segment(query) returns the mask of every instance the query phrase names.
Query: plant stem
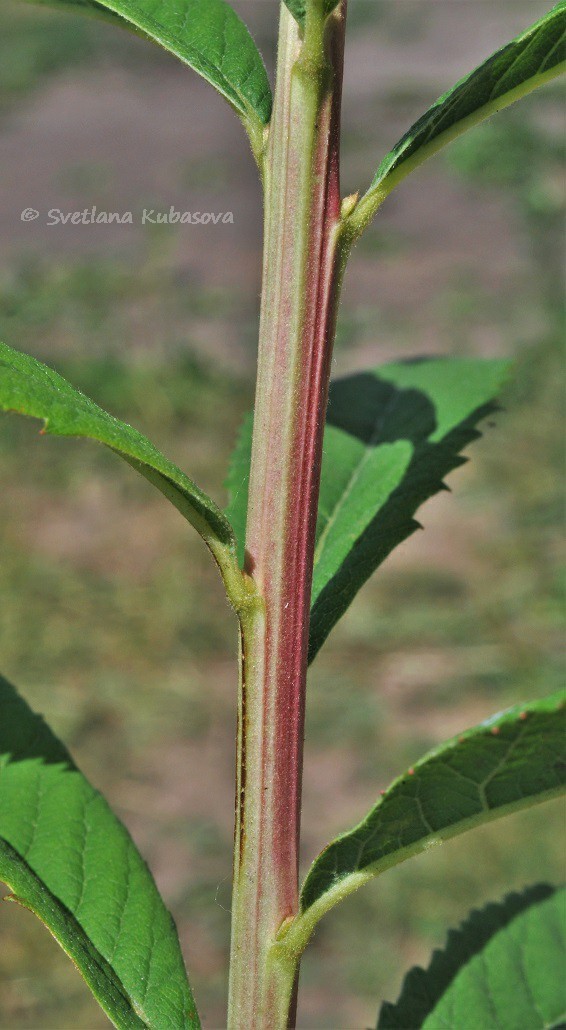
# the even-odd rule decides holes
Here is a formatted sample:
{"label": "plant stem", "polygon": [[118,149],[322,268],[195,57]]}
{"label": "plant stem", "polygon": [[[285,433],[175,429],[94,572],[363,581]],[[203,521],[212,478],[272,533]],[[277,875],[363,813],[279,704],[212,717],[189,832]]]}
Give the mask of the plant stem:
{"label": "plant stem", "polygon": [[282,924],[298,910],[298,858],[309,609],[322,443],[338,291],[343,267],[340,230],[339,125],[346,0],[326,19],[321,0],[309,0],[303,39],[296,22],[282,4],[276,95],[265,169],[265,230],[262,304],[248,518],[246,572],[253,578],[262,601],[241,616],[241,684],[239,714],[236,828],[229,1022],[230,1030],[279,1030],[293,1024],[293,997],[298,964],[271,960],[270,949]]}

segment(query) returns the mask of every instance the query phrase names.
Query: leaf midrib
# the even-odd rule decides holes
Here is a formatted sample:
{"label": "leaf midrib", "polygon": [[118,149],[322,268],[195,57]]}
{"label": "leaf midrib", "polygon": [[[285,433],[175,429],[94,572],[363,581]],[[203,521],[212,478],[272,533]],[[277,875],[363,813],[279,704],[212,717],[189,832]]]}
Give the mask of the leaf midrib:
{"label": "leaf midrib", "polygon": [[[418,793],[415,799],[425,833],[409,844],[389,850],[371,859],[371,847],[368,856],[371,860],[363,863],[362,855],[368,852],[368,843],[379,835],[380,810],[401,786],[406,774],[394,781],[382,801],[378,800],[363,820],[335,839],[318,857],[302,888],[302,893],[317,865],[328,850],[332,853],[333,865],[338,859],[340,853],[335,851],[336,847],[348,843],[354,848],[357,856],[342,874],[338,876],[338,867],[320,894],[301,911],[308,921],[310,912],[319,911],[323,914],[335,901],[329,903],[328,899],[336,894],[340,897],[346,896],[362,882],[419,852],[434,840],[440,841],[449,839],[468,829],[563,792],[563,785],[558,783],[542,792],[513,798],[502,803],[489,804],[485,790],[501,770],[509,767],[513,752],[529,731],[529,722],[519,723],[519,713],[510,723],[516,728],[513,738],[505,742],[505,749],[494,767],[479,781],[452,765],[450,759],[466,741],[454,740],[425,755],[414,767],[414,775],[418,774],[420,766],[424,769],[437,759],[453,775],[473,785],[480,810],[453,820],[432,831],[428,818],[422,818],[422,807]],[[501,723],[498,718],[490,729],[490,723],[480,724],[471,731],[470,740],[505,723],[506,712]],[[321,875],[329,880],[331,868],[329,864]],[[360,842],[356,842],[357,835],[363,836]]]}
{"label": "leaf midrib", "polygon": [[382,428],[390,409],[394,402],[395,395],[392,395],[375,422],[375,427],[365,447],[364,452],[360,461],[354,470],[342,495],[329,517],[316,545],[314,556],[314,565],[316,566],[320,560],[326,539],[338,516],[352,492],[359,477],[370,458],[371,448],[377,447],[380,442],[379,438]]}
{"label": "leaf midrib", "polygon": [[[48,896],[52,898],[55,905],[64,917],[76,923],[89,949],[89,959],[94,962],[102,977],[108,983],[110,991],[117,990],[133,1016],[142,1021],[145,1027],[150,1028],[149,1018],[142,1005],[135,1001],[111,961],[104,956],[100,948],[94,943],[78,917],[42,880],[24,856],[4,837],[0,833],[0,843],[8,854],[12,854],[20,865],[25,866],[32,881],[40,883]],[[11,883],[10,871],[5,871],[6,878],[5,882],[11,893],[7,898],[34,914],[53,935],[53,929],[45,920],[31,900],[20,896],[20,890]],[[75,958],[59,935],[55,934],[57,942],[75,965]],[[110,970],[110,977],[106,967]]]}

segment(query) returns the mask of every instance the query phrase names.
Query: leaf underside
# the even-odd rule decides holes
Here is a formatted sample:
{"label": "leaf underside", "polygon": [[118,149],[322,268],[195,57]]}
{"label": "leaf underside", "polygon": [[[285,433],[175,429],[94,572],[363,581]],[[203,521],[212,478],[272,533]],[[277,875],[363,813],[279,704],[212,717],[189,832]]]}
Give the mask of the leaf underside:
{"label": "leaf underside", "polygon": [[[445,947],[434,951],[428,968],[413,967],[405,977],[398,1001],[394,1004],[383,1002],[376,1030],[415,1030],[426,1024],[427,1017],[432,1017],[440,1003],[461,970],[477,955],[485,967],[487,946],[497,934],[505,930],[523,913],[549,899],[553,899],[552,909],[559,905],[557,914],[564,916],[564,895],[556,897],[554,888],[545,884],[536,884],[519,893],[512,893],[501,902],[488,904],[482,910],[473,910],[459,929],[449,931]],[[522,940],[518,958],[522,966],[516,967],[504,986],[507,995],[504,1013],[509,1014],[518,999],[523,1000],[523,992],[536,969],[528,952],[533,945],[526,935]],[[554,982],[548,976],[544,985],[535,982],[528,987],[532,998],[536,997],[540,985],[559,996],[555,1011],[561,1013],[565,1002],[563,980],[557,976]],[[530,1021],[533,1015],[525,1005],[517,1028],[543,1026],[537,1019]],[[565,929],[558,927],[558,934],[552,933],[550,939],[553,949],[557,947],[559,958],[564,958],[560,937]],[[462,1025],[456,1019],[448,1024],[436,1020],[432,1025],[437,1027]],[[536,917],[548,933],[549,927],[539,908]],[[474,1016],[475,1007],[470,1004],[466,1016],[466,1027]],[[499,999],[501,983],[489,987]],[[485,1025],[495,1026],[492,1009]],[[505,936],[508,944],[516,933],[516,927]],[[485,1009],[480,999],[479,1017],[484,1019]],[[474,977],[481,997],[483,984]],[[557,958],[553,956],[547,968],[551,970]],[[498,1024],[509,1030],[509,1022]],[[454,991],[460,993],[458,986],[454,984]],[[526,965],[525,958],[531,959]]]}
{"label": "leaf underside", "polygon": [[382,161],[366,195],[369,199],[379,191],[384,195],[414,167],[436,152],[445,144],[468,129],[560,73],[566,59],[566,0],[562,0],[552,10],[523,33],[494,54],[480,66],[445,93],[411,127]]}
{"label": "leaf underside", "polygon": [[158,892],[154,880],[129,835],[100,794],[84,778],[61,743],[4,678],[0,676],[0,878],[13,891],[12,898],[38,915],[69,955],[113,1024],[121,1028],[198,1028],[200,1024],[186,974],[175,925]]}
{"label": "leaf underside", "polygon": [[171,52],[212,84],[230,103],[244,120],[258,128],[269,123],[272,104],[271,90],[262,58],[246,26],[226,0],[39,0],[44,4],[97,14],[139,31]]}
{"label": "leaf underside", "polygon": [[[479,436],[475,426],[491,412],[509,368],[508,362],[476,359],[431,359],[389,365],[332,382],[325,433],[312,588],[309,658],[310,662],[364,583],[397,545],[419,528],[413,516],[423,502],[444,488],[443,478],[466,460],[459,455],[462,449]],[[246,416],[234,451],[227,482],[230,498],[227,514],[237,538],[239,561],[243,563],[253,416]]]}
{"label": "leaf underside", "polygon": [[481,823],[553,796],[563,790],[566,777],[566,725],[565,694],[561,693],[542,700],[514,707],[429,752],[413,768],[392,783],[361,823],[332,842],[316,859],[304,883],[301,894],[301,912],[320,901],[325,910],[371,877],[417,853]]}
{"label": "leaf underside", "polygon": [[236,546],[230,525],[221,511],[185,474],[163,456],[145,437],[130,426],[117,420],[76,389],[57,373],[30,356],[17,352],[0,342],[0,410],[18,413],[43,420],[45,425],[44,432],[54,435],[84,437],[102,443],[122,457],[162,492],[195,527],[212,548],[216,543],[230,551]]}

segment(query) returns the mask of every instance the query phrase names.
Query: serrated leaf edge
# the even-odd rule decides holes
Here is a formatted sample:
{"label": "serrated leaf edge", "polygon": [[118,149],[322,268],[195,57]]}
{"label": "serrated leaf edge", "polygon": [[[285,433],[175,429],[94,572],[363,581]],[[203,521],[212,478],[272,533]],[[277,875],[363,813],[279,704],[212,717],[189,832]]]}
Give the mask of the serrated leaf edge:
{"label": "serrated leaf edge", "polygon": [[559,796],[564,793],[565,787],[561,785],[544,792],[491,809],[482,809],[481,813],[419,838],[416,842],[386,855],[362,870],[344,875],[307,907],[303,907],[302,899],[310,875],[326,851],[364,825],[368,818],[393,790],[420,767],[447,749],[481,733],[497,734],[500,724],[525,718],[531,712],[536,715],[542,704],[547,704],[556,714],[566,706],[566,691],[561,691],[548,698],[514,706],[496,714],[478,725],[439,745],[427,753],[412,767],[393,781],[382,797],[358,824],[336,837],[315,859],[301,889],[301,905],[298,916],[282,927],[273,947],[274,953],[301,955],[320,919],[337,904],[375,877],[415,855],[426,851],[476,827]]}
{"label": "serrated leaf edge", "polygon": [[[459,924],[448,929],[444,945],[434,949],[426,967],[414,966],[407,970],[396,1002],[382,1001],[376,1030],[386,1030],[392,1015],[396,1017],[394,1025],[404,1018],[403,1011],[410,1003],[410,995],[418,992],[416,1004],[420,1019],[427,1019],[437,1004],[466,964],[485,949],[494,936],[508,927],[511,922],[528,909],[562,892],[563,888],[544,883],[535,883],[519,891],[513,891],[505,895],[501,900],[488,902],[482,906],[471,909]],[[423,980],[427,984],[425,1004],[422,995]]]}

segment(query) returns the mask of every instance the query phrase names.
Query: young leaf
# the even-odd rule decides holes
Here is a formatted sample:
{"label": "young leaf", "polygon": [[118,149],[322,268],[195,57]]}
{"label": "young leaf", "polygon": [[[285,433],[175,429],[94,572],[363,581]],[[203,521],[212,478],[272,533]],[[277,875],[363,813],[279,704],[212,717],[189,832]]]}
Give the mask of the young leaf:
{"label": "young leaf", "polygon": [[[510,894],[501,902],[488,904],[483,909],[472,911],[462,926],[449,932],[444,950],[435,950],[427,971],[415,966],[405,977],[400,996],[396,1004],[384,1002],[381,1007],[377,1030],[413,1030],[424,1025],[427,1018],[437,1011],[437,1005],[461,969],[476,956],[486,956],[486,947],[495,935],[508,927],[518,916],[554,896],[556,891],[550,885],[539,884],[526,888],[523,892]],[[536,967],[518,969],[521,988]],[[553,987],[564,997],[563,979],[557,975]],[[554,935],[553,948],[559,951],[558,944],[563,930],[559,928],[559,933]],[[466,1026],[470,1025],[473,1011],[471,1007],[466,1014]],[[525,1009],[519,1027],[527,1025],[528,1015]],[[456,1021],[446,1024],[434,1021],[434,1027],[458,1025]],[[548,967],[549,971],[557,957],[553,949]],[[563,916],[564,898],[558,897]],[[487,1022],[492,1026],[493,1012]],[[536,917],[537,923],[541,918],[540,909]],[[511,1006],[507,1004],[506,1011],[511,1012]],[[505,1021],[502,1025],[508,1027],[509,1023]],[[525,937],[523,944],[530,939]]]}
{"label": "young leaf", "polygon": [[487,821],[554,796],[563,789],[566,777],[566,723],[565,694],[561,694],[509,709],[428,753],[413,768],[392,783],[361,823],[335,840],[316,859],[304,883],[301,894],[301,911],[294,933],[301,933],[300,924],[310,928],[336,903],[373,877],[417,853]]}
{"label": "young leaf", "polygon": [[561,73],[566,66],[566,0],[561,0],[549,12],[523,33],[494,54],[480,66],[441,96],[407,132],[382,161],[370,187],[353,212],[352,223],[355,231],[361,231],[385,198],[402,179],[445,145],[463,133]]}
{"label": "young leaf", "polygon": [[[563,1025],[566,1009],[566,989],[564,977],[564,956],[566,945],[566,891],[541,887],[527,889],[523,895],[510,895],[501,905],[489,905],[482,911],[476,911],[460,930],[449,935],[446,952],[435,952],[429,971],[413,970],[407,975],[398,1005],[385,1004],[381,1011],[377,1030],[413,1030],[418,1027],[436,1030],[464,1025],[471,1030],[483,1030],[487,1026],[504,1030],[542,1030]],[[446,965],[455,967],[450,951],[454,946],[462,958],[445,983]],[[485,917],[489,927],[482,942],[482,922]],[[416,988],[418,993],[413,1002],[410,992]]]}
{"label": "young leaf", "polygon": [[303,24],[305,16],[306,4],[306,0],[285,0],[285,4],[295,19],[299,24]]}
{"label": "young leaf", "polygon": [[[307,0],[284,0],[287,7],[297,22],[301,25],[303,25],[305,17]],[[329,15],[339,2],[339,0],[324,0],[324,13]]]}
{"label": "young leaf", "polygon": [[65,748],[6,680],[0,676],[0,878],[13,892],[11,899],[30,909],[42,920],[72,960],[109,1018],[118,1028],[198,1028],[200,1024],[186,975],[175,926],[158,892],[151,875],[129,835],[105,801],[78,770]]}
{"label": "young leaf", "polygon": [[192,68],[210,83],[226,98],[242,119],[250,134],[255,153],[260,149],[264,126],[269,122],[272,103],[271,90],[262,58],[247,28],[226,0],[169,0],[160,4],[153,0],[41,0],[41,2],[109,17],[127,27],[139,31],[171,52]]}
{"label": "young leaf", "polygon": [[507,362],[476,359],[433,359],[386,366],[331,383],[324,448],[311,605],[309,656],[311,661],[362,585],[393,549],[419,527],[413,516],[423,502],[444,488],[443,478],[466,460],[459,456],[462,449],[479,435],[475,427],[494,408],[493,399],[497,396],[510,368]]}
{"label": "young leaf", "polygon": [[85,437],[102,443],[121,456],[161,491],[199,532],[221,565],[235,560],[235,543],[229,522],[209,497],[205,494],[182,472],[162,455],[145,437],[130,426],[117,420],[72,386],[62,377],[35,359],[0,343],[0,410],[15,412],[43,420],[44,432],[55,435]]}

